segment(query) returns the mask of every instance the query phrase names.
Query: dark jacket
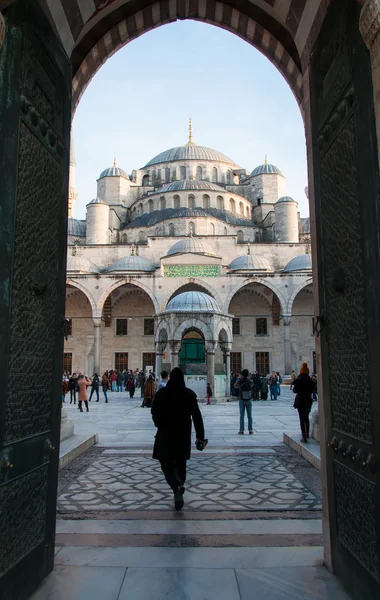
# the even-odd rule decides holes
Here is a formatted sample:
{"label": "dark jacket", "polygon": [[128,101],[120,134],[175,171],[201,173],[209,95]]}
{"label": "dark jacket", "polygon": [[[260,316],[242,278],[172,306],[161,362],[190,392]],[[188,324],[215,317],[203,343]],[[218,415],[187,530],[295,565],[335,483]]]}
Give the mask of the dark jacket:
{"label": "dark jacket", "polygon": [[100,388],[99,387],[100,382],[99,377],[95,377],[95,375],[92,379],[92,389],[96,390]]}
{"label": "dark jacket", "polygon": [[123,376],[121,372],[120,371],[117,375],[117,385],[121,386],[123,383]]}
{"label": "dark jacket", "polygon": [[191,439],[192,421],[193,421],[196,433],[197,439],[204,439],[204,428],[202,416],[198,406],[196,394],[188,388],[184,387],[179,388],[170,385],[170,379],[168,384],[164,387],[157,391],[151,412],[154,423],[158,430],[155,439],[153,454],[153,458],[164,461],[190,459],[191,453]]}
{"label": "dark jacket", "polygon": [[311,395],[313,390],[313,382],[309,375],[304,374],[300,374],[294,381],[293,386],[293,391],[296,395],[294,403],[294,408],[308,408],[311,410],[312,403],[312,399]]}

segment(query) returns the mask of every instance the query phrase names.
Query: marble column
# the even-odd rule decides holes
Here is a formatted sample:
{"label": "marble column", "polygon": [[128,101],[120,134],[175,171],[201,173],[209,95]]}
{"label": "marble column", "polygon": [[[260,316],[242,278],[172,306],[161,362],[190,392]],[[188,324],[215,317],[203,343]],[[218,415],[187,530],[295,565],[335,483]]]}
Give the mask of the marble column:
{"label": "marble column", "polygon": [[162,369],[162,352],[156,350],[156,360],[155,369],[156,379],[159,379]]}
{"label": "marble column", "polygon": [[99,374],[100,376],[100,331],[101,319],[99,318],[95,318],[93,319],[94,325],[94,372]]}
{"label": "marble column", "polygon": [[172,369],[179,366],[179,354],[181,345],[181,341],[171,341],[170,343],[171,357],[171,369]]}
{"label": "marble column", "polygon": [[366,0],[362,8],[360,18],[360,31],[366,45],[370,53],[372,72],[372,79],[374,99],[374,105],[379,157],[380,163],[380,0]]}
{"label": "marble column", "polygon": [[284,315],[283,319],[284,335],[284,354],[285,374],[290,375],[292,368],[291,346],[290,333],[291,320],[290,315]]}
{"label": "marble column", "polygon": [[229,398],[231,394],[230,382],[231,376],[231,358],[230,351],[226,351],[225,354],[226,375],[226,394],[227,398]]}
{"label": "marble column", "polygon": [[214,397],[215,395],[215,352],[207,352],[207,383],[210,383],[213,395]]}

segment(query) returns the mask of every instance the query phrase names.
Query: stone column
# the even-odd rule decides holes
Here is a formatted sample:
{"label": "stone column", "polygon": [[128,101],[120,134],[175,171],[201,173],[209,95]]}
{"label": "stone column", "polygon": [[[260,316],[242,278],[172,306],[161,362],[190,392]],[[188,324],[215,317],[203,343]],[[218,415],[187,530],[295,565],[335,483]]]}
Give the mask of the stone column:
{"label": "stone column", "polygon": [[216,347],[218,342],[206,342],[205,347],[207,353],[206,357],[207,373],[207,383],[210,383],[213,394],[215,397],[215,353]]}
{"label": "stone column", "polygon": [[94,372],[100,374],[100,331],[101,319],[99,318],[95,318],[93,319],[94,325]]}
{"label": "stone column", "polygon": [[156,347],[155,352],[156,355],[155,368],[156,379],[159,379],[162,369],[163,351],[161,347],[160,343],[156,343]]}
{"label": "stone column", "polygon": [[231,358],[230,351],[226,351],[225,354],[226,375],[226,394],[227,398],[229,398],[231,394],[230,384],[231,374]]}
{"label": "stone column", "polygon": [[291,320],[290,315],[284,315],[283,319],[284,333],[284,354],[285,374],[290,375],[292,368],[291,345],[290,334],[290,330]]}
{"label": "stone column", "polygon": [[171,357],[171,369],[172,369],[179,366],[179,351],[180,353],[181,342],[172,340],[170,343]]}
{"label": "stone column", "polygon": [[362,8],[360,18],[360,31],[366,45],[370,52],[372,71],[372,79],[374,98],[374,106],[376,122],[376,127],[378,144],[379,160],[380,163],[380,0],[366,0]]}

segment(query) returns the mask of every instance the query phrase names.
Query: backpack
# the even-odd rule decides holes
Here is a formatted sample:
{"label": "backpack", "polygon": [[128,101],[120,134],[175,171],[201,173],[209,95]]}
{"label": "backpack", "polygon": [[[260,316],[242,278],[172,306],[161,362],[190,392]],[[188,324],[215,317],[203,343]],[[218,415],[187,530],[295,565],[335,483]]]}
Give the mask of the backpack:
{"label": "backpack", "polygon": [[242,383],[240,387],[240,396],[242,400],[247,401],[252,399],[252,390],[250,382],[246,379],[242,382]]}
{"label": "backpack", "polygon": [[99,387],[99,379],[98,377],[94,377],[92,381],[92,385],[94,388]]}

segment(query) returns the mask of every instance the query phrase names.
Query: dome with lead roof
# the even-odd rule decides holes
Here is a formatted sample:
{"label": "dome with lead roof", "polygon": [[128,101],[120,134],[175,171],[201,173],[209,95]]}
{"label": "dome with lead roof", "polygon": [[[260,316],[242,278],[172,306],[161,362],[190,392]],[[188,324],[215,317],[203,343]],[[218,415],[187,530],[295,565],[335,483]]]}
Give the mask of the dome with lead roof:
{"label": "dome with lead roof", "polygon": [[171,148],[159,154],[150,160],[143,168],[147,168],[162,163],[188,160],[209,161],[226,163],[237,168],[239,168],[236,163],[222,153],[207,147],[199,146],[195,145],[187,145]]}
{"label": "dome with lead roof", "polygon": [[86,235],[86,221],[72,218],[68,218],[68,236],[85,237]]}
{"label": "dome with lead roof", "polygon": [[178,254],[187,254],[185,253],[201,254],[211,256],[216,256],[214,249],[210,245],[196,237],[190,236],[176,242],[168,251],[167,256],[170,256]]}
{"label": "dome with lead roof", "polygon": [[164,312],[220,312],[220,308],[214,298],[205,293],[196,291],[192,291],[188,292],[184,292],[176,296],[170,300]]}
{"label": "dome with lead roof", "polygon": [[99,177],[99,179],[101,179],[105,177],[122,177],[129,180],[129,176],[128,175],[124,170],[117,166],[116,161],[116,157],[114,160],[113,166],[102,171]]}
{"label": "dome with lead roof", "polygon": [[312,270],[312,262],[310,254],[304,254],[294,258],[288,262],[284,269],[285,272],[290,272],[304,270]]}
{"label": "dome with lead roof", "polygon": [[233,271],[244,271],[248,270],[257,271],[273,271],[273,269],[268,261],[264,258],[258,255],[247,254],[234,259],[231,263],[227,268]]}
{"label": "dome with lead roof", "polygon": [[202,191],[215,191],[223,193],[226,193],[226,189],[223,188],[215,183],[204,180],[194,179],[189,179],[185,180],[180,180],[172,182],[157,189],[154,193],[159,194],[186,190],[187,191],[199,190]]}
{"label": "dome with lead roof", "polygon": [[154,272],[156,269],[155,265],[145,258],[140,256],[134,255],[130,255],[117,260],[114,264],[110,266],[108,270],[109,272],[120,271],[133,271]]}
{"label": "dome with lead roof", "polygon": [[98,267],[93,263],[89,260],[83,257],[76,254],[68,254],[67,261],[67,271],[71,271],[81,273],[98,273],[99,271]]}
{"label": "dome with lead roof", "polygon": [[281,171],[275,165],[268,163],[267,156],[265,156],[265,163],[258,166],[251,172],[251,176],[255,176],[265,174],[277,174],[282,175]]}

